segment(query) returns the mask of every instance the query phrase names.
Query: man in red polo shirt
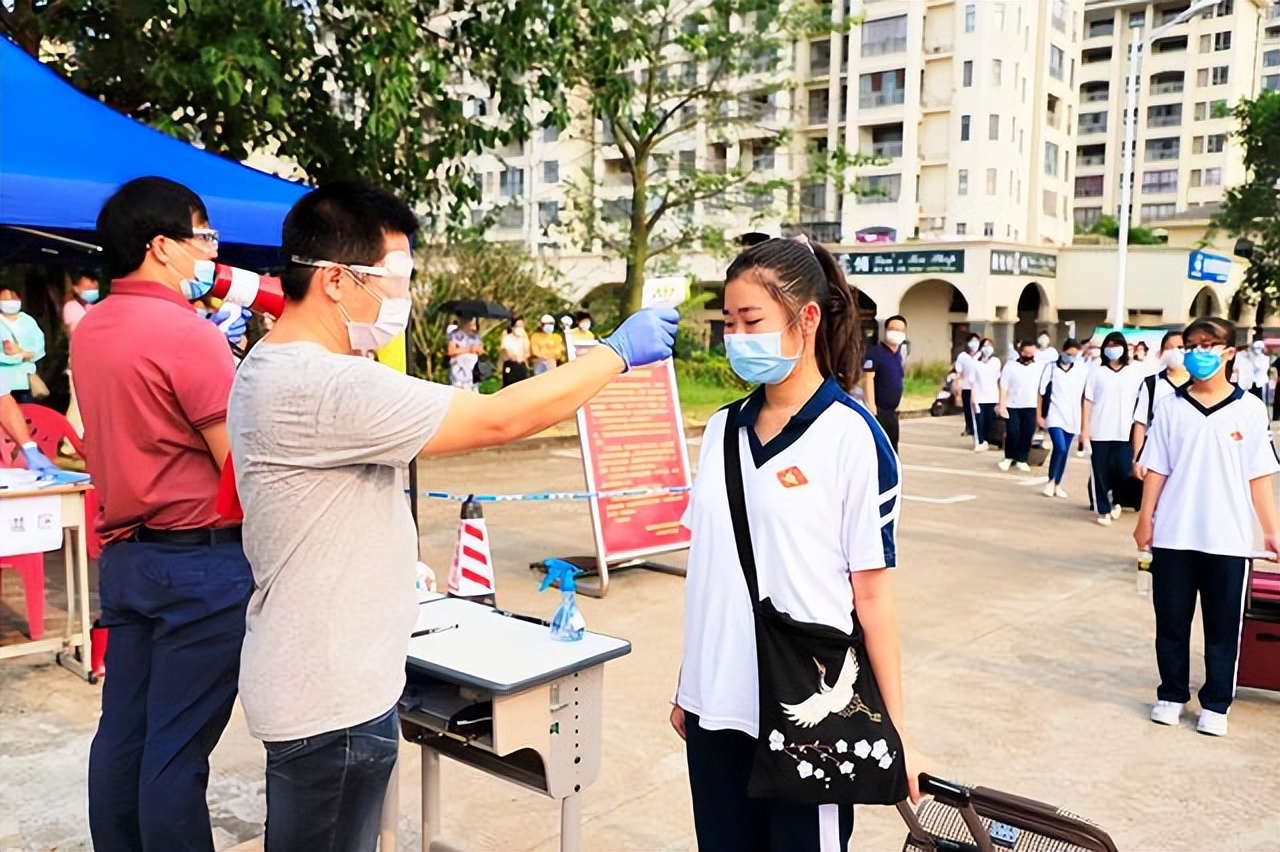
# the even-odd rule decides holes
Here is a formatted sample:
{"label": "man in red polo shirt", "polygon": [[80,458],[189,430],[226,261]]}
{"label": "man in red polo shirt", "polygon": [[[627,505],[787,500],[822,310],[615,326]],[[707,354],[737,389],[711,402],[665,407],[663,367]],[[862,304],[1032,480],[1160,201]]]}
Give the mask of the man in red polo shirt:
{"label": "man in red polo shirt", "polygon": [[235,368],[222,333],[194,311],[190,301],[203,295],[206,266],[217,254],[217,240],[200,197],[178,183],[155,177],[137,179],[122,186],[102,207],[96,228],[114,279],[108,296],[81,321],[71,345],[71,368],[83,418],[86,456],[102,506],[96,525],[104,545],[100,561],[101,623],[111,631],[102,712],[89,760],[89,819],[93,845],[100,850],[213,850],[206,799],[208,758],[229,718],[236,695],[246,607],[254,581],[241,545],[240,528],[224,526],[215,508],[220,472],[229,452],[224,419]]}

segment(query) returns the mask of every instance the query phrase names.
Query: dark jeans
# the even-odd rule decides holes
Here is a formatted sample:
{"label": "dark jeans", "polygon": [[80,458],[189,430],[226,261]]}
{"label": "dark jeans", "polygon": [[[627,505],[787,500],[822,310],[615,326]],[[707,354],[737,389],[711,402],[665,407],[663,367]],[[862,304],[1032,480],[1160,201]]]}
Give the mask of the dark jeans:
{"label": "dark jeans", "polygon": [[516,361],[504,361],[502,370],[503,386],[505,387],[523,380],[529,377],[529,370],[526,364]]}
{"label": "dark jeans", "polygon": [[1006,426],[1006,433],[1004,445],[1004,457],[1017,462],[1027,463],[1032,442],[1036,428],[1036,408],[1013,408],[1008,410],[1009,417]]}
{"label": "dark jeans", "polygon": [[1050,481],[1056,484],[1060,484],[1065,474],[1065,469],[1070,455],[1072,443],[1075,436],[1059,427],[1051,427],[1047,429],[1052,445],[1052,452],[1049,464],[1048,474]]}
{"label": "dark jeans", "polygon": [[[703,730],[696,715],[686,712],[686,752],[698,850],[704,852],[804,852],[836,848],[845,852],[853,829],[853,807],[848,805],[812,805],[769,799],[751,799],[746,795],[756,740],[737,730]],[[830,820],[829,835],[830,845],[823,845],[821,828],[823,819]]]}
{"label": "dark jeans", "polygon": [[1129,441],[1095,441],[1091,441],[1092,485],[1092,500],[1095,511],[1100,516],[1111,512],[1113,499],[1119,499],[1120,490],[1131,486],[1132,474],[1132,447]]}
{"label": "dark jeans", "polygon": [[380,717],[356,726],[291,741],[267,742],[266,789],[267,808],[265,852],[373,852],[377,844],[384,798],[399,748],[399,722],[395,706]]}
{"label": "dark jeans", "polygon": [[899,438],[899,415],[896,409],[877,408],[876,419],[884,430],[895,452],[898,450]]}
{"label": "dark jeans", "polygon": [[1205,649],[1205,681],[1198,694],[1201,708],[1219,713],[1226,713],[1234,697],[1236,669],[1243,612],[1246,563],[1244,558],[1160,548],[1152,548],[1152,595],[1156,624],[1155,648],[1161,682],[1156,693],[1159,699],[1182,704],[1189,700],[1189,669],[1190,637],[1197,595],[1200,599]]}
{"label": "dark jeans", "polygon": [[16,403],[23,404],[30,404],[35,402],[33,395],[29,389],[11,389],[10,394]]}
{"label": "dark jeans", "polygon": [[89,825],[94,847],[102,852],[126,850],[213,850],[213,841],[206,799],[208,759],[229,719],[236,693],[247,604],[254,580],[240,543],[192,547],[121,541],[104,547],[100,561],[101,625],[111,631],[105,660],[111,675],[104,679],[100,722],[90,750],[88,774]]}
{"label": "dark jeans", "polygon": [[975,415],[972,409],[972,393],[971,389],[961,389],[961,403],[964,416],[965,430],[963,434],[967,435],[971,435],[975,434]]}
{"label": "dark jeans", "polygon": [[975,414],[975,444],[987,443],[996,417],[997,403],[980,403]]}

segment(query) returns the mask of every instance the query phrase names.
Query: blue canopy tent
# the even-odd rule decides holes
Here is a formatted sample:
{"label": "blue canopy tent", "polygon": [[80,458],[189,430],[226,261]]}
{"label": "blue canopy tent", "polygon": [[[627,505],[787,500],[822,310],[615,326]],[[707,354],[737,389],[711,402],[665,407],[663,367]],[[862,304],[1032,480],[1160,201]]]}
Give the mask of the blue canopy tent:
{"label": "blue canopy tent", "polygon": [[101,206],[116,188],[134,177],[157,175],[179,181],[199,194],[208,207],[210,223],[222,234],[221,260],[250,268],[277,266],[281,225],[288,209],[309,187],[266,174],[195,147],[150,128],[81,93],[7,38],[0,36],[0,227],[0,262],[41,258],[48,262],[93,263],[95,222]]}

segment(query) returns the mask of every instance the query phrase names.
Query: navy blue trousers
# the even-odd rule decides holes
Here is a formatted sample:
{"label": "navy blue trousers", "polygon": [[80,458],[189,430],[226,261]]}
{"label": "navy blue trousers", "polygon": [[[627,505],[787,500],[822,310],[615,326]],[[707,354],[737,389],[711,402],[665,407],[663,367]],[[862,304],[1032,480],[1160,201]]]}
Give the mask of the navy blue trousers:
{"label": "navy blue trousers", "polygon": [[961,406],[963,411],[965,423],[965,435],[971,435],[975,434],[975,413],[972,409],[972,393],[971,389],[961,389]]}
{"label": "navy blue trousers", "polygon": [[100,558],[101,625],[110,629],[99,726],[90,750],[88,784],[90,833],[98,852],[213,850],[213,840],[206,799],[208,759],[228,721],[236,694],[246,609],[253,583],[250,567],[239,543],[192,547],[136,542],[108,544]]}
{"label": "navy blue trousers", "polygon": [[1071,450],[1071,446],[1075,436],[1060,427],[1048,427],[1047,431],[1052,444],[1052,454],[1050,458],[1048,475],[1051,482],[1061,485]]}
{"label": "navy blue trousers", "polygon": [[1152,599],[1155,612],[1156,634],[1155,648],[1161,683],[1156,693],[1159,700],[1185,704],[1190,698],[1189,681],[1190,634],[1198,595],[1201,610],[1204,636],[1205,681],[1198,694],[1201,708],[1225,714],[1234,698],[1237,661],[1243,612],[1246,563],[1244,558],[1161,548],[1152,548]]}
{"label": "navy blue trousers", "polygon": [[1027,463],[1036,427],[1036,408],[1011,408],[1007,409],[1009,416],[1006,427],[1006,439],[1004,443],[1004,457],[1016,462]]}
{"label": "navy blue trousers", "polygon": [[1100,516],[1111,512],[1113,501],[1119,499],[1122,489],[1132,488],[1132,447],[1129,441],[1095,441],[1091,441],[1092,487],[1092,501],[1096,513]]}
{"label": "navy blue trousers", "polygon": [[771,799],[750,799],[747,792],[756,740],[737,730],[703,730],[695,714],[686,713],[686,752],[698,851],[706,852],[829,852],[822,844],[821,826],[824,818],[832,819],[831,830],[841,852],[847,850],[853,827],[853,807],[849,805],[818,806]]}

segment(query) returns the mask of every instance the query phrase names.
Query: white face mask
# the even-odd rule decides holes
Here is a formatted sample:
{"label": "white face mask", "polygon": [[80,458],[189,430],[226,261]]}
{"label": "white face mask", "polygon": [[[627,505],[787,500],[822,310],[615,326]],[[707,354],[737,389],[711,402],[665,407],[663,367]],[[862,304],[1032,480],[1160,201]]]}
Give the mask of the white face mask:
{"label": "white face mask", "polygon": [[578,328],[583,331],[589,331],[592,325],[591,320],[583,320],[578,324]]}
{"label": "white face mask", "polygon": [[554,332],[556,326],[552,323],[541,325],[541,330],[545,333],[549,334]]}
{"label": "white face mask", "polygon": [[1038,347],[1042,349],[1047,348],[1050,343],[1050,338],[1045,335],[1041,335],[1037,340]]}
{"label": "white face mask", "polygon": [[1182,350],[1177,348],[1168,350],[1161,355],[1161,362],[1166,369],[1182,369],[1184,354]]}
{"label": "white face mask", "polygon": [[366,353],[378,350],[389,343],[406,330],[412,308],[412,301],[407,298],[393,298],[381,297],[377,318],[372,322],[353,321],[341,305],[339,307],[345,317],[351,346],[354,351]]}
{"label": "white face mask", "polygon": [[992,356],[994,352],[994,348],[991,346],[983,346],[981,349],[982,356],[988,358]]}
{"label": "white face mask", "polygon": [[885,341],[891,345],[898,346],[902,344],[906,339],[906,335],[904,331],[896,330],[886,330],[885,335]]}
{"label": "white face mask", "polygon": [[20,300],[4,300],[0,302],[0,313],[11,316],[18,314],[21,310],[22,304]]}
{"label": "white face mask", "polygon": [[980,347],[980,340],[972,340],[967,342],[966,347],[968,351],[973,352],[977,352]]}

